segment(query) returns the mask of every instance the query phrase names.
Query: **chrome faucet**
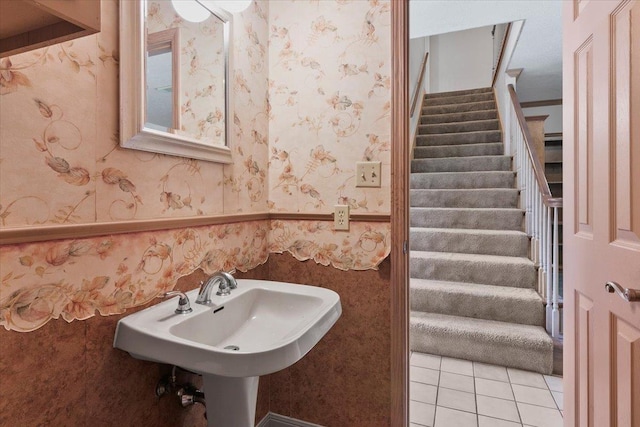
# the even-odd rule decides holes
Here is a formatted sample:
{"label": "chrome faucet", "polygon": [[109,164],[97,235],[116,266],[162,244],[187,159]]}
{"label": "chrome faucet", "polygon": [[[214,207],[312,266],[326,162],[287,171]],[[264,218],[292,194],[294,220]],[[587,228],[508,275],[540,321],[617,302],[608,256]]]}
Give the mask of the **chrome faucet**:
{"label": "chrome faucet", "polygon": [[211,303],[211,292],[215,285],[218,285],[218,290],[215,295],[222,296],[230,295],[232,289],[237,289],[237,283],[231,272],[225,272],[221,271],[212,275],[205,281],[201,282],[201,286],[196,301],[199,304],[207,304]]}
{"label": "chrome faucet", "polygon": [[179,296],[178,305],[175,311],[176,314],[184,314],[192,312],[192,308],[190,307],[190,303],[188,298],[185,293],[180,291],[175,290],[173,291],[169,291],[159,296],[165,298],[176,296]]}

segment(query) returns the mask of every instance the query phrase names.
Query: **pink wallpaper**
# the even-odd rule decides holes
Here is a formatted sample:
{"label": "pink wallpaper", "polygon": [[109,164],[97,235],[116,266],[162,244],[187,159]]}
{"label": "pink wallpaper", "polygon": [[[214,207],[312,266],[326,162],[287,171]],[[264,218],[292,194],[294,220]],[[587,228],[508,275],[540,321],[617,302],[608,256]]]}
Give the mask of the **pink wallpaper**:
{"label": "pink wallpaper", "polygon": [[245,272],[267,261],[268,255],[267,249],[268,221],[258,221],[184,229],[116,235],[77,240],[68,240],[0,247],[0,263],[2,267],[2,282],[0,286],[0,324],[9,329],[25,332],[39,328],[52,319],[61,317],[67,321],[88,319],[98,313],[104,316],[122,313],[128,308],[145,304],[161,294],[174,288],[177,279],[192,273],[199,268],[208,274],[235,268]]}
{"label": "pink wallpaper", "polygon": [[[243,13],[234,15],[231,76],[233,117],[230,132],[233,164],[226,165],[123,149],[118,146],[118,1],[102,1],[102,31],[95,35],[0,60],[0,228],[172,218],[251,212],[332,212],[334,204],[349,204],[354,213],[388,213],[390,209],[389,171],[390,97],[390,22],[388,1],[256,1]],[[116,313],[143,303],[174,286],[177,278],[208,262],[212,271],[219,268],[247,270],[264,262],[269,253],[290,252],[294,257],[345,270],[375,269],[390,252],[390,224],[353,222],[350,232],[335,232],[330,222],[304,221],[264,221],[258,222],[0,247],[0,322],[5,328],[28,332],[61,315],[66,321]],[[383,163],[382,189],[355,189],[354,174],[356,160],[379,160]]]}
{"label": "pink wallpaper", "polygon": [[[390,161],[390,13],[388,1],[290,1],[271,2],[269,13],[269,48],[270,140],[269,207],[275,211],[298,212],[333,212],[334,204],[348,204],[355,213],[370,212],[388,213],[390,209],[389,169]],[[362,160],[378,160],[382,162],[382,188],[364,189],[355,187],[355,163]]]}
{"label": "pink wallpaper", "polygon": [[267,198],[266,178],[267,168],[267,100],[266,57],[267,33],[266,2],[256,3],[236,18],[234,29],[234,76],[244,82],[242,87],[234,86],[236,102],[231,139],[234,164],[229,166],[120,148],[118,144],[119,101],[118,84],[118,0],[104,0],[102,8],[102,31],[95,35],[0,60],[0,219],[2,227],[122,221],[158,218],[169,218],[241,212],[265,211]]}

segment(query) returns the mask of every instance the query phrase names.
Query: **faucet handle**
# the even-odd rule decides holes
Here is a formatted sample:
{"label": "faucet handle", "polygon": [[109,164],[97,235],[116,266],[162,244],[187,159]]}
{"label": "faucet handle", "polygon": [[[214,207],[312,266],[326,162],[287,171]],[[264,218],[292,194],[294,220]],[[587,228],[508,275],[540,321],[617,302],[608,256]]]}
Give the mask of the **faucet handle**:
{"label": "faucet handle", "polygon": [[160,296],[164,298],[167,298],[175,296],[179,296],[178,306],[175,311],[176,314],[186,314],[192,312],[192,308],[190,306],[190,301],[185,293],[180,291],[175,290],[171,291],[165,293]]}

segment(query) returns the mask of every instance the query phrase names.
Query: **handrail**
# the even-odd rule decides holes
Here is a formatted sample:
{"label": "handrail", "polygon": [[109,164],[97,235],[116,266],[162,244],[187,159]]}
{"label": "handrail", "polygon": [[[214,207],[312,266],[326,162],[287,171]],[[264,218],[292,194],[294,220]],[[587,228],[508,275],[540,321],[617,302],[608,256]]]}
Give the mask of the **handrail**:
{"label": "handrail", "polygon": [[514,87],[512,84],[508,84],[508,89],[517,119],[523,132],[524,140],[533,168],[535,177],[543,197],[543,202],[545,206],[554,207],[562,207],[562,198],[553,197],[541,163],[538,157],[534,153],[533,145],[532,143],[533,139],[530,133]]}
{"label": "handrail", "polygon": [[493,72],[492,81],[492,87],[494,87],[497,79],[504,55],[505,51],[506,44],[510,34],[512,24],[510,21],[507,25],[503,38],[501,45],[499,54],[498,61]]}
{"label": "handrail", "polygon": [[422,87],[423,82],[425,73],[426,65],[429,53],[430,52],[425,52],[425,54],[421,66],[421,70],[417,85],[415,87],[411,102],[410,117],[413,117],[415,110],[419,92]]}

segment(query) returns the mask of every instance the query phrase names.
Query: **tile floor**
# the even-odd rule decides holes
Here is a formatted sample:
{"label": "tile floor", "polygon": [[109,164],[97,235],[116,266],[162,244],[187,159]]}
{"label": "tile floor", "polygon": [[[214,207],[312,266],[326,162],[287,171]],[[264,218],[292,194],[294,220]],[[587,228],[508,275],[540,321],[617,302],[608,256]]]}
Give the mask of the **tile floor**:
{"label": "tile floor", "polygon": [[414,352],[410,355],[410,427],[562,427],[563,393],[561,377],[544,375],[532,372]]}

